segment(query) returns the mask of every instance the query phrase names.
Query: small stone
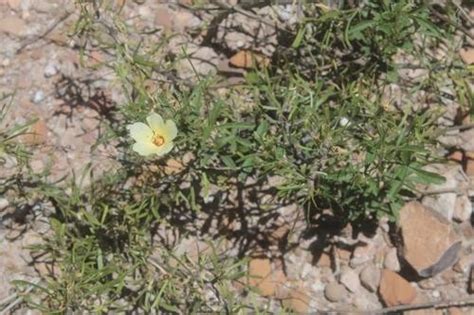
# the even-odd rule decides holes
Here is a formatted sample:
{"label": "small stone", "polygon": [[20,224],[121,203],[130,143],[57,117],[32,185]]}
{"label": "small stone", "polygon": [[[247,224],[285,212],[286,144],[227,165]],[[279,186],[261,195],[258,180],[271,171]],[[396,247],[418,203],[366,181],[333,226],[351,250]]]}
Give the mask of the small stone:
{"label": "small stone", "polygon": [[47,79],[48,78],[52,77],[57,74],[58,70],[56,64],[52,63],[48,63],[45,68],[44,71],[44,75]]}
{"label": "small stone", "polygon": [[[423,205],[432,209],[436,211],[444,216],[449,220],[451,220],[453,216],[454,211],[457,197],[457,193],[452,193],[443,193],[431,196],[427,196],[423,198],[422,203]],[[439,189],[444,189],[446,185],[439,185],[440,187]]]}
{"label": "small stone", "polygon": [[466,274],[468,273],[471,266],[474,265],[474,254],[469,254],[471,255],[466,255],[461,257],[458,261],[453,267],[453,269],[454,271],[459,273]]}
{"label": "small stone", "polygon": [[325,288],[324,292],[325,296],[329,301],[334,302],[343,301],[341,300],[345,299],[348,294],[348,292],[345,287],[345,286],[336,282],[333,282],[328,284]]}
{"label": "small stone", "polygon": [[2,19],[0,19],[0,33],[6,33],[10,35],[17,36],[23,36],[27,30],[27,27],[25,21],[18,17],[14,16],[9,16]]}
{"label": "small stone", "polygon": [[237,68],[242,68],[249,69],[247,68],[266,67],[271,61],[266,57],[260,54],[255,53],[251,51],[242,50],[233,55],[229,60],[229,64]]}
{"label": "small stone", "polygon": [[278,265],[280,266],[274,267],[277,269],[273,271],[272,278],[272,282],[275,287],[276,287],[274,297],[278,299],[286,298],[290,295],[288,285],[289,282],[283,270],[283,265]]}
{"label": "small stone", "polygon": [[1,64],[3,67],[7,67],[11,64],[11,60],[8,58],[6,58],[2,60]]}
{"label": "small stone", "polygon": [[298,314],[304,314],[308,313],[310,298],[310,297],[306,290],[302,287],[298,287],[298,288],[293,289],[290,293],[288,298],[282,300],[282,302],[283,306],[289,309]]}
{"label": "small stone", "polygon": [[279,243],[285,241],[287,237],[291,230],[291,226],[287,223],[286,222],[282,222],[281,225],[277,226],[271,233],[271,241],[273,241],[277,244],[281,244]]}
{"label": "small stone", "polygon": [[421,204],[417,202],[409,202],[400,211],[400,215],[399,224],[401,232],[401,237],[403,245],[401,249],[401,255],[421,277],[430,277],[453,265],[457,261],[459,252],[461,248],[461,242],[460,238],[454,230],[449,221],[437,212],[425,207]]}
{"label": "small stone", "polygon": [[22,245],[25,247],[29,247],[34,245],[41,244],[43,241],[43,239],[40,234],[30,230],[23,235],[22,241]]}
{"label": "small stone", "polygon": [[39,90],[35,92],[31,99],[35,104],[37,104],[41,102],[45,99],[45,93],[41,90]]}
{"label": "small stone", "polygon": [[373,260],[375,256],[376,248],[372,245],[374,244],[368,244],[368,245],[356,247],[352,255],[352,257],[350,261],[350,266],[354,268],[363,265],[363,264]]}
{"label": "small stone", "polygon": [[275,292],[275,284],[271,281],[272,273],[271,263],[269,259],[265,258],[254,258],[249,263],[249,285],[257,288],[262,296],[272,296]]}
{"label": "small stone", "polygon": [[172,11],[171,12],[167,6],[161,6],[156,9],[155,14],[155,24],[161,26],[162,26],[165,31],[171,31],[173,26]]}
{"label": "small stone", "polygon": [[416,296],[416,292],[415,288],[410,285],[410,283],[396,273],[385,268],[382,272],[380,284],[379,289],[379,293],[382,299],[386,306],[390,306],[403,305],[412,303]]}
{"label": "small stone", "polygon": [[462,48],[459,53],[460,55],[462,60],[467,64],[473,64],[474,62],[474,48]]}
{"label": "small stone", "polygon": [[460,163],[462,163],[462,162],[464,158],[464,153],[460,150],[456,150],[447,156],[447,159],[453,161]]}
{"label": "small stone", "polygon": [[0,211],[2,211],[6,209],[9,205],[9,201],[5,198],[0,198]]}
{"label": "small stone", "polygon": [[471,218],[472,210],[472,204],[468,196],[464,195],[462,195],[457,197],[453,214],[453,220],[457,222],[463,222],[468,220]]}
{"label": "small stone", "polygon": [[316,263],[316,267],[317,266],[321,268],[322,267],[331,267],[331,259],[330,255],[324,252],[323,252],[319,258]]}
{"label": "small stone", "polygon": [[370,264],[363,269],[359,275],[361,283],[365,288],[371,292],[375,292],[379,286],[381,274],[381,270],[376,267],[375,265],[371,264]]}
{"label": "small stone", "polygon": [[337,248],[336,251],[336,253],[339,259],[345,261],[349,261],[351,257],[352,253],[351,251],[344,248]]}
{"label": "small stone", "polygon": [[42,144],[46,142],[48,133],[48,129],[46,123],[41,119],[40,119],[34,123],[23,137],[25,143],[29,145],[37,145]]}
{"label": "small stone", "polygon": [[418,282],[418,286],[422,289],[427,290],[431,290],[435,289],[438,285],[437,280],[436,282],[435,278],[427,278],[429,279],[424,279]]}
{"label": "small stone", "polygon": [[61,275],[61,271],[55,263],[47,262],[39,262],[34,264],[34,267],[41,277],[46,278],[53,277],[51,276],[55,276],[57,277]]}
{"label": "small stone", "polygon": [[[200,75],[210,75],[217,72],[217,66],[219,58],[216,52],[212,49],[208,47],[201,47],[190,45],[188,44],[186,52],[187,57],[182,59],[177,62],[176,67],[179,77],[183,79],[194,80]],[[183,52],[182,44],[180,44],[180,52],[178,53],[182,54]]]}
{"label": "small stone", "polygon": [[397,249],[395,248],[391,248],[386,254],[384,258],[384,266],[385,268],[396,272],[400,271],[400,265],[397,253]]}
{"label": "small stone", "polygon": [[[450,221],[452,218],[455,206],[457,195],[455,192],[447,192],[438,194],[430,195],[423,197],[422,202],[423,205],[441,214]],[[462,171],[461,165],[457,165],[449,168],[434,167],[428,170],[439,174],[445,177],[445,181],[439,185],[433,186],[434,189],[439,190],[449,190],[459,185],[459,175]]]}
{"label": "small stone", "polygon": [[361,284],[360,283],[359,277],[356,271],[352,269],[348,268],[347,268],[341,272],[340,281],[349,291],[353,292],[357,292],[360,288]]}
{"label": "small stone", "polygon": [[173,13],[173,25],[176,31],[181,32],[191,29],[193,29],[197,28],[201,25],[201,21],[197,16],[190,12],[181,10]]}

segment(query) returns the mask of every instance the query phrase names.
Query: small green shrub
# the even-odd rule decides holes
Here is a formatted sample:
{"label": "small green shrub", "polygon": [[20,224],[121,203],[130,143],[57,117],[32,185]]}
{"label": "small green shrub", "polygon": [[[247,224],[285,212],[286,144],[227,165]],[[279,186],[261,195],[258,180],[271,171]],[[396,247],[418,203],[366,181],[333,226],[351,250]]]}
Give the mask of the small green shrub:
{"label": "small green shrub", "polygon": [[[217,311],[238,312],[251,303],[234,298],[231,283],[245,272],[244,261],[216,251],[193,264],[184,257],[178,257],[171,246],[153,243],[157,230],[177,228],[185,236],[198,237],[204,228],[198,218],[200,213],[225,212],[228,200],[220,196],[242,187],[250,179],[267,184],[277,177],[280,183],[273,188],[282,202],[296,202],[306,207],[309,218],[328,208],[344,222],[365,223],[386,215],[395,220],[399,208],[405,199],[415,197],[417,185],[440,182],[443,178],[424,170],[424,166],[439,159],[435,154],[440,98],[435,97],[431,107],[419,109],[416,96],[420,91],[431,97],[441,91],[447,77],[451,80],[459,101],[473,100],[468,88],[469,71],[458,66],[453,55],[445,64],[428,53],[426,47],[435,48],[453,39],[454,26],[431,17],[432,8],[419,1],[366,1],[359,6],[329,10],[319,6],[306,6],[305,16],[295,31],[279,33],[279,46],[269,68],[247,72],[245,84],[220,93],[215,89],[216,77],[200,77],[193,86],[175,78],[176,62],[163,50],[170,38],[150,39],[151,34],[131,29],[110,6],[112,2],[80,1],[81,16],[73,31],[83,45],[82,54],[87,55],[90,43],[114,57],[102,64],[115,72],[125,100],[118,108],[106,134],[99,141],[117,140],[122,168],[107,174],[82,191],[72,183],[68,194],[61,188],[47,184],[36,187],[55,206],[56,214],[52,220],[53,232],[45,245],[37,249],[56,265],[61,272],[48,278],[26,299],[30,306],[49,313],[84,311],[99,313],[124,311],[205,312]],[[140,157],[130,149],[132,143],[125,125],[144,120],[151,110],[175,121],[179,131],[174,150],[163,159]],[[402,78],[398,54],[413,57],[428,74],[421,81],[409,82]],[[406,97],[400,105],[386,97],[386,87],[396,82]],[[263,216],[275,210],[260,207],[261,213],[243,212],[242,216]],[[212,290],[218,293],[219,299],[212,301],[203,293]],[[446,19],[456,18],[447,6]],[[217,196],[212,204],[206,200],[213,194]],[[221,194],[211,192],[214,186]]]}

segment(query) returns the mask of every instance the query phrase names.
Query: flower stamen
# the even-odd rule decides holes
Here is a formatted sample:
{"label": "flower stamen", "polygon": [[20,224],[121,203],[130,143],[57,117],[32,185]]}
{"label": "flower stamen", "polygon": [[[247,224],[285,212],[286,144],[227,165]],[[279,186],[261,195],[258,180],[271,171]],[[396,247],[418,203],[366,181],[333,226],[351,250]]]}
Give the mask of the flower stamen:
{"label": "flower stamen", "polygon": [[162,146],[165,142],[165,141],[164,137],[158,134],[154,134],[152,140],[153,144],[157,146]]}

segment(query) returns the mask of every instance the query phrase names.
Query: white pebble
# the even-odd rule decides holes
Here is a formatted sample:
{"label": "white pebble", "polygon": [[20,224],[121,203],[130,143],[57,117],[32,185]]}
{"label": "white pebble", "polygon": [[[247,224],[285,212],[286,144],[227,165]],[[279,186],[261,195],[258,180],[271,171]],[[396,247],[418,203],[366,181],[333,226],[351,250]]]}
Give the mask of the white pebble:
{"label": "white pebble", "polygon": [[41,90],[39,90],[35,92],[32,98],[32,101],[35,103],[39,103],[45,99],[45,95],[43,91]]}
{"label": "white pebble", "polygon": [[350,122],[348,118],[344,117],[341,117],[339,123],[342,127],[344,127],[348,126]]}
{"label": "white pebble", "polygon": [[44,71],[44,76],[47,78],[51,77],[57,74],[58,70],[55,64],[53,63],[48,63],[45,68]]}

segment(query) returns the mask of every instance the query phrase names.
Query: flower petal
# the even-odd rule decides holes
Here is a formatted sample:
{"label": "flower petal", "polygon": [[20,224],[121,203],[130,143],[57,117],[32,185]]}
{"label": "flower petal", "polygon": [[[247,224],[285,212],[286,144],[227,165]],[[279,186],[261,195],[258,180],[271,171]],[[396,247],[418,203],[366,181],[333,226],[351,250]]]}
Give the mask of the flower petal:
{"label": "flower petal", "polygon": [[167,120],[165,124],[165,134],[168,138],[168,142],[169,141],[173,140],[176,136],[178,131],[175,123],[171,120]]}
{"label": "flower petal", "polygon": [[143,156],[146,156],[158,153],[158,152],[160,149],[160,147],[158,147],[151,143],[145,142],[138,142],[133,145],[133,150],[137,152],[139,154]]}
{"label": "flower petal", "polygon": [[152,135],[153,137],[153,132],[151,128],[144,123],[138,122],[127,126],[127,129],[129,129],[130,135],[135,141],[140,142],[144,142],[151,141]]}
{"label": "flower petal", "polygon": [[157,147],[157,149],[156,153],[158,156],[162,156],[170,152],[172,149],[174,145],[173,142],[169,141],[170,142],[166,142],[163,146]]}
{"label": "flower petal", "polygon": [[154,131],[163,127],[164,124],[163,119],[160,115],[153,112],[146,118],[148,124],[153,131]]}

